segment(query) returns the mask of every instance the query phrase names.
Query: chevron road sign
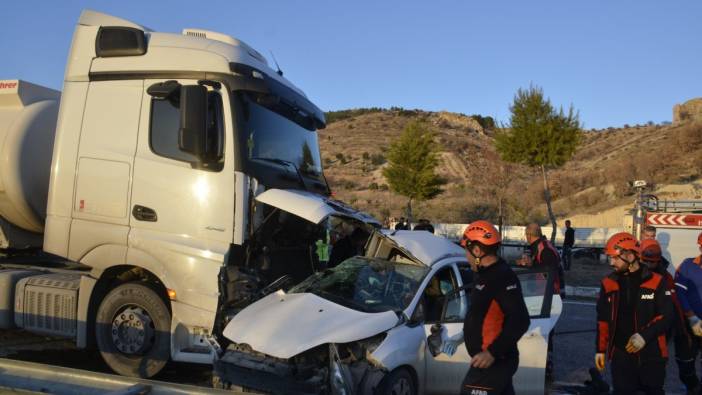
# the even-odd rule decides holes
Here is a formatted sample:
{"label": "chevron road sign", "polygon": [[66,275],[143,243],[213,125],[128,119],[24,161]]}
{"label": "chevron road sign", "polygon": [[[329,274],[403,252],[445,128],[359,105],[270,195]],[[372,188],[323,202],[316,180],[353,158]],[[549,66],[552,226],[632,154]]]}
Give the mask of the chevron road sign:
{"label": "chevron road sign", "polygon": [[664,227],[696,227],[702,228],[702,215],[688,214],[647,214],[647,224]]}

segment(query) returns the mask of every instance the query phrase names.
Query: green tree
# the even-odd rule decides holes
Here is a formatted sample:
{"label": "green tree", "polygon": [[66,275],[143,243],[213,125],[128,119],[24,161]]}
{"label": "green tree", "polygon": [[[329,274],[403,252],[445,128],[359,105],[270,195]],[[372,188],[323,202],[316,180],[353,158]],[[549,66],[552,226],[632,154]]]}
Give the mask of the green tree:
{"label": "green tree", "polygon": [[510,108],[511,114],[510,121],[507,127],[497,133],[495,137],[495,147],[503,160],[514,163],[521,163],[540,170],[543,181],[544,195],[552,228],[551,240],[555,241],[556,227],[556,222],[552,207],[548,178],[549,170],[560,167],[572,157],[582,138],[581,126],[578,114],[571,105],[567,113],[561,108],[557,110],[553,107],[549,99],[545,98],[542,89],[533,85],[526,89],[519,89]]}
{"label": "green tree", "polygon": [[413,121],[408,124],[399,138],[392,143],[387,153],[388,166],[383,169],[383,173],[392,191],[408,198],[407,209],[407,215],[411,221],[412,211],[412,202],[428,200],[433,198],[442,192],[441,186],[444,182],[435,172],[438,161],[438,148],[434,140],[434,134],[426,123],[419,121]]}

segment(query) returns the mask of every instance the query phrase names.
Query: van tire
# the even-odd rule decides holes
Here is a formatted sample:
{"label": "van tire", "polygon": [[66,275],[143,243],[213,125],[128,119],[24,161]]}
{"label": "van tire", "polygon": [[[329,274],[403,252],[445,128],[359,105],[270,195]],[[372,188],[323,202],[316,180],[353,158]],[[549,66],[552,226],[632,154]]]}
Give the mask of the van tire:
{"label": "van tire", "polygon": [[146,284],[133,282],[120,285],[108,293],[99,305],[96,318],[96,340],[99,351],[107,365],[118,374],[131,377],[150,378],[160,372],[170,358],[170,335],[171,315],[164,301],[157,292]]}
{"label": "van tire", "polygon": [[382,379],[375,393],[379,395],[417,395],[417,387],[414,379],[411,373],[406,368],[400,368],[393,371]]}

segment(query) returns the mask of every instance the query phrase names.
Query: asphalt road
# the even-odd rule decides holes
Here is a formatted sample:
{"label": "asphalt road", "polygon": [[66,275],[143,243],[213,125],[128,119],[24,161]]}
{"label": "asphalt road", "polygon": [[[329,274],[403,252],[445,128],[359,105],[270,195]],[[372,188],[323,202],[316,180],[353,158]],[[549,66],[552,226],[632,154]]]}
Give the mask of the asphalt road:
{"label": "asphalt road", "polygon": [[[588,369],[594,365],[595,323],[595,306],[593,301],[583,301],[569,300],[564,302],[564,311],[555,329],[554,348],[554,382],[553,393],[578,393],[573,391],[575,386],[581,386],[589,377]],[[100,372],[110,373],[110,369],[105,364],[99,354],[95,351],[77,350],[71,342],[38,336],[20,331],[0,331],[0,357],[4,357],[42,363],[52,364]],[[209,386],[211,378],[209,366],[179,363],[170,363],[156,379],[178,383],[205,386]],[[685,394],[684,388],[677,378],[677,367],[672,356],[668,366],[666,388],[666,394]],[[605,377],[611,384],[611,379],[607,373]]]}
{"label": "asphalt road", "polygon": [[[565,300],[564,305],[564,311],[555,329],[554,348],[554,375],[555,381],[554,389],[563,388],[575,385],[581,385],[590,378],[588,369],[594,366],[595,328],[596,323],[595,306],[594,301],[585,301]],[[671,342],[670,347],[671,356],[667,368],[665,394],[685,394],[684,387],[678,379],[677,365],[674,360],[674,352]],[[605,378],[611,386],[611,377],[607,371]]]}

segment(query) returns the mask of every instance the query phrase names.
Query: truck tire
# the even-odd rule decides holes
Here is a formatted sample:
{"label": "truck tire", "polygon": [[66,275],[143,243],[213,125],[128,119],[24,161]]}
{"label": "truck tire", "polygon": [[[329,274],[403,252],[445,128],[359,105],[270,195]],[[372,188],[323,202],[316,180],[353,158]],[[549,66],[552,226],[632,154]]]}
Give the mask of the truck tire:
{"label": "truck tire", "polygon": [[118,374],[125,376],[149,378],[157,374],[163,368],[170,358],[170,335],[171,315],[163,299],[154,290],[144,283],[126,283],[117,287],[107,294],[98,307],[96,322],[96,339],[99,351],[107,365]]}

